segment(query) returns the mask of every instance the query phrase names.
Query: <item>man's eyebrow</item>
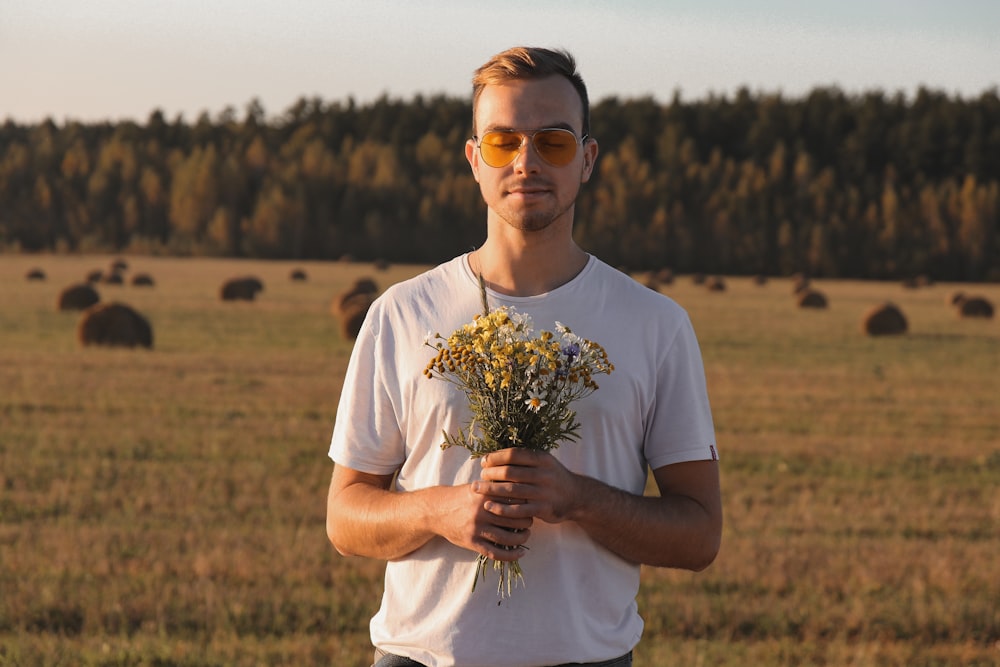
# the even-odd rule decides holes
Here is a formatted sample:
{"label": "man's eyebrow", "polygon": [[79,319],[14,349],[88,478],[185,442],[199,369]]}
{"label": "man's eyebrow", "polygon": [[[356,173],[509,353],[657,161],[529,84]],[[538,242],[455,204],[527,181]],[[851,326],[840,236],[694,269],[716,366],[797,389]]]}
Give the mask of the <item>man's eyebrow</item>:
{"label": "man's eyebrow", "polygon": [[495,131],[506,132],[532,132],[544,129],[564,129],[576,133],[571,124],[564,122],[556,122],[549,124],[545,124],[538,127],[529,129],[525,128],[517,128],[505,125],[489,125],[484,128],[482,132],[484,134]]}

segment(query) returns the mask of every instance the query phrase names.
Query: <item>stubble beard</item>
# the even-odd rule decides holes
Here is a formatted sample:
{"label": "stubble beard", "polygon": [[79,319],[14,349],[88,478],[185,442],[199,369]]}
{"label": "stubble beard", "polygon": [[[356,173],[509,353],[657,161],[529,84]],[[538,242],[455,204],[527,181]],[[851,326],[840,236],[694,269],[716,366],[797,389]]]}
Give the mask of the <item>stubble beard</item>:
{"label": "stubble beard", "polygon": [[554,223],[570,213],[576,204],[576,197],[562,205],[557,202],[554,208],[550,207],[534,210],[524,210],[514,207],[506,206],[496,211],[498,216],[511,227],[523,232],[538,232],[546,229]]}
{"label": "stubble beard", "polygon": [[498,214],[503,221],[513,228],[525,232],[539,232],[551,226],[560,216],[559,214],[554,215],[547,212],[535,212],[523,214],[515,213],[511,212],[506,214],[502,212]]}

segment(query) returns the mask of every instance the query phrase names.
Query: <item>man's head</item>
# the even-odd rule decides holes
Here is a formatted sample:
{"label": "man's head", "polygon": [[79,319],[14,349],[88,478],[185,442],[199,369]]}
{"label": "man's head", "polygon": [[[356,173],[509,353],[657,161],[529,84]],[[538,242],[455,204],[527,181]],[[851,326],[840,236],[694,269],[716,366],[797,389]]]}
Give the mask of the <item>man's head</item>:
{"label": "man's head", "polygon": [[466,156],[494,222],[502,220],[512,227],[527,232],[541,231],[558,222],[561,229],[571,232],[574,204],[582,184],[589,180],[598,154],[597,140],[588,136],[589,113],[586,90],[570,55],[560,51],[519,47],[501,53],[477,70],[474,79],[473,125],[476,133],[466,143]]}
{"label": "man's head", "polygon": [[486,86],[508,83],[514,81],[540,79],[556,75],[565,77],[573,86],[580,98],[582,110],[581,122],[583,136],[590,133],[590,117],[588,93],[581,75],[577,72],[574,57],[564,50],[553,50],[535,47],[514,47],[496,55],[475,71],[473,79],[473,129],[476,134],[476,112],[480,96]]}

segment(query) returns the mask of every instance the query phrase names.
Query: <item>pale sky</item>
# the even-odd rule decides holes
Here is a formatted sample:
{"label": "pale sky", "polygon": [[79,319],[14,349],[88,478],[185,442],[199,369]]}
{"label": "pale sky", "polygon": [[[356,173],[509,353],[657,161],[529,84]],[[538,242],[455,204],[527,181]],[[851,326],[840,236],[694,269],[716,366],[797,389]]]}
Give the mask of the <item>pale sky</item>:
{"label": "pale sky", "polygon": [[417,94],[468,96],[472,71],[494,53],[517,44],[565,48],[573,52],[595,102],[612,95],[624,99],[648,95],[667,103],[677,89],[688,102],[711,94],[730,95],[740,87],[797,97],[818,86],[836,85],[851,95],[876,89],[910,95],[920,86],[970,98],[1000,85],[1000,0],[609,0],[511,0],[494,2],[441,0],[0,0],[0,118],[31,124],[50,116],[55,122],[133,119],[144,123],[154,108],[192,122],[205,110],[214,118],[228,106],[242,118],[251,99],[259,99],[269,117],[279,116],[302,97],[368,102],[382,94],[406,100]]}

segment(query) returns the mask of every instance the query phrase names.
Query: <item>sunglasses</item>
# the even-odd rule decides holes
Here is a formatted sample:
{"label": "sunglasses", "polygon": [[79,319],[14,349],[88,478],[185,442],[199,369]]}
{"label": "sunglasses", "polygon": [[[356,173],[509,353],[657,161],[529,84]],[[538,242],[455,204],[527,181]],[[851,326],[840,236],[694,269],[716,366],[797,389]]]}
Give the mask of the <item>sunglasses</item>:
{"label": "sunglasses", "polygon": [[525,132],[510,130],[498,130],[487,132],[477,144],[483,160],[488,166],[497,168],[506,166],[514,161],[526,141],[530,141],[538,155],[548,164],[558,167],[567,165],[575,158],[578,146],[587,140],[589,135],[584,135],[579,141],[572,131],[560,128],[545,128],[530,132]]}

